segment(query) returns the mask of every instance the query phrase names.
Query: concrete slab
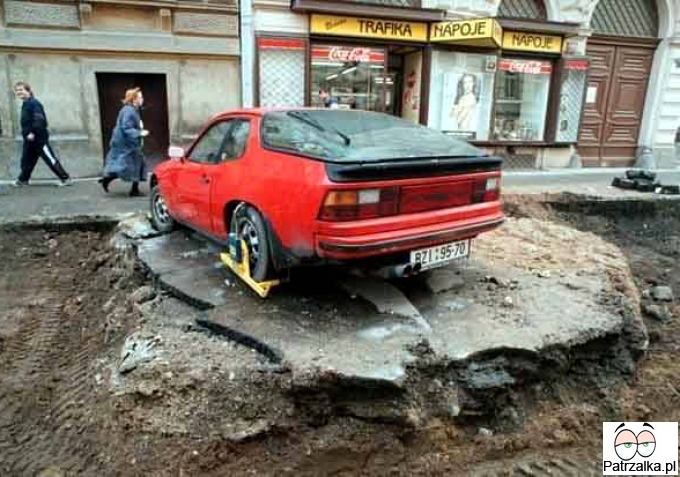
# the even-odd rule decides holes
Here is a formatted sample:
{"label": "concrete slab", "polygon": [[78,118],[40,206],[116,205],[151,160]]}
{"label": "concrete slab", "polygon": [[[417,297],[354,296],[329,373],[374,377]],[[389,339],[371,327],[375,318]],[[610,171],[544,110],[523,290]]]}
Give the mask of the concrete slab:
{"label": "concrete slab", "polygon": [[197,240],[191,237],[187,231],[177,231],[170,234],[140,241],[138,245],[138,257],[149,269],[153,275],[158,276],[171,272],[179,272],[189,269],[209,267],[219,263],[219,257],[220,247],[209,242]]}
{"label": "concrete slab", "polygon": [[187,269],[170,271],[162,274],[158,277],[161,288],[184,301],[193,305],[200,309],[205,309],[228,304],[228,295],[224,282],[227,275],[226,268],[217,264],[212,266],[202,267],[193,266]]}
{"label": "concrete slab", "polygon": [[[338,284],[351,295],[360,296],[374,305],[380,314],[398,315],[412,320],[407,326],[420,328],[422,332],[428,332],[431,330],[429,325],[423,318],[420,313],[411,303],[402,292],[387,281],[371,277],[345,276]],[[387,328],[381,327],[376,331],[379,335],[383,335],[390,330],[395,331],[402,329],[397,324]]]}
{"label": "concrete slab", "polygon": [[[184,230],[180,230],[169,234],[137,241],[137,253],[139,258],[165,291],[201,309],[206,309],[226,304],[228,300],[225,282],[227,275],[226,268],[219,258],[220,247],[214,243],[201,239],[194,233]],[[140,226],[132,221],[122,224],[121,229],[122,233],[131,232],[142,233],[146,230],[143,219]]]}
{"label": "concrete slab", "polygon": [[[438,362],[445,366],[462,366],[491,355],[515,354],[535,356],[530,362],[541,362],[540,356],[560,350],[573,350],[592,341],[604,338],[612,346],[620,340],[627,325],[622,303],[634,303],[637,293],[625,258],[616,247],[593,235],[539,221],[510,219],[505,227],[475,241],[475,258],[467,267],[451,271],[460,272],[466,286],[440,293],[424,292],[421,280],[405,280],[397,283],[401,292],[396,293],[394,287],[352,277],[328,282],[320,270],[305,283],[297,282],[297,289],[281,288],[266,302],[257,301],[248,294],[237,296],[229,289],[228,306],[221,306],[209,311],[208,319],[226,327],[256,338],[281,351],[284,360],[290,364],[294,375],[301,378],[327,371],[350,380],[369,380],[401,386],[407,378],[410,367],[427,355],[429,362]],[[465,373],[471,386],[506,386],[511,372],[482,366]],[[356,295],[367,296],[374,305],[337,295],[336,283]],[[413,316],[418,316],[431,326],[431,333],[413,324]],[[404,304],[407,295],[412,304],[403,308],[401,314],[384,314]]]}

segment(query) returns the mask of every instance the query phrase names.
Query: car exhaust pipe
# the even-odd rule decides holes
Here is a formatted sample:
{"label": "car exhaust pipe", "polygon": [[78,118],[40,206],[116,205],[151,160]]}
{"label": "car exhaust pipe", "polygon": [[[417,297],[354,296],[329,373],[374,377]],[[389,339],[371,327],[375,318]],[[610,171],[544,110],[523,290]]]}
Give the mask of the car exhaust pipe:
{"label": "car exhaust pipe", "polygon": [[403,264],[399,265],[384,267],[372,273],[385,279],[392,279],[409,277],[417,273],[413,266],[409,264]]}

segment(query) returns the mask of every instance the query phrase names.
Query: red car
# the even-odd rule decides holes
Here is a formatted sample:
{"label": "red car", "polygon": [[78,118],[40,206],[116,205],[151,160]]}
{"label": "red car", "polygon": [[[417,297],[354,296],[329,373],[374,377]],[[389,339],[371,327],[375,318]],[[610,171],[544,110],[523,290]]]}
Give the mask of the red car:
{"label": "red car", "polygon": [[155,228],[169,232],[177,221],[225,244],[230,230],[244,239],[249,249],[253,279],[260,281],[283,270],[305,264],[341,261],[392,269],[398,275],[415,273],[468,256],[472,237],[499,226],[505,219],[500,201],[501,160],[442,133],[389,115],[353,110],[286,109],[282,110],[243,110],[213,116],[189,149],[170,147],[170,160],[156,168],[151,179],[151,210]]}

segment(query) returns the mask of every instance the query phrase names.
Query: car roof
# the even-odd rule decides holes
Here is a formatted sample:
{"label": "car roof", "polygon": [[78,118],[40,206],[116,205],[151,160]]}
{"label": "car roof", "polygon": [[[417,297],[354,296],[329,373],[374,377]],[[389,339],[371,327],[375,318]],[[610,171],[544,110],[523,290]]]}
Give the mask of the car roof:
{"label": "car roof", "polygon": [[229,110],[218,113],[211,118],[213,119],[217,119],[233,115],[247,115],[262,116],[266,113],[271,112],[277,112],[300,111],[304,110],[313,111],[323,111],[328,109],[323,108],[303,107],[258,107],[256,108],[244,108],[232,110]]}

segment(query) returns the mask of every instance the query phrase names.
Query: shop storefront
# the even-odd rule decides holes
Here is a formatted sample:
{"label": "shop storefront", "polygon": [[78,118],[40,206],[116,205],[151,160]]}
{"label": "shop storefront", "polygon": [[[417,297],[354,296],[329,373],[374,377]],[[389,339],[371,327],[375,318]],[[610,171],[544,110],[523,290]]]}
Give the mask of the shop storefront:
{"label": "shop storefront", "polygon": [[428,39],[428,23],[375,18],[352,17],[312,14],[310,20],[311,55],[310,62],[310,82],[309,103],[316,107],[336,107],[342,109],[356,109],[383,112],[407,118],[415,122],[419,121],[422,71],[422,50]]}
{"label": "shop storefront", "polygon": [[294,0],[289,19],[305,15],[308,29],[303,33],[287,32],[278,36],[275,32],[256,31],[256,85],[255,104],[263,106],[306,106],[377,111],[400,116],[416,122],[421,120],[421,101],[423,89],[430,85],[422,79],[427,68],[423,61],[423,52],[428,42],[430,22],[444,19],[444,10],[413,8],[397,8],[386,6],[373,6],[332,1]]}
{"label": "shop storefront", "polygon": [[564,36],[558,34],[504,29],[496,19],[475,19],[473,20],[442,22],[431,25],[430,42],[434,45],[432,53],[428,125],[453,135],[461,136],[476,144],[505,155],[517,154],[519,148],[567,148],[577,141],[586,77],[587,63],[584,59],[563,57]]}
{"label": "shop storefront", "polygon": [[374,6],[369,12],[343,2],[347,15],[336,14],[341,2],[315,3],[307,9],[303,8],[306,0],[294,0],[293,11],[307,14],[308,32],[296,38],[258,38],[260,86],[259,105],[293,105],[376,111],[396,115],[468,140],[492,153],[510,156],[526,155],[530,163],[527,167],[541,167],[547,164],[546,156],[560,154],[562,162],[569,160],[570,148],[577,140],[589,64],[584,57],[572,54],[566,42],[579,31],[573,24],[486,18],[443,21],[444,12],[420,9],[381,9]]}

